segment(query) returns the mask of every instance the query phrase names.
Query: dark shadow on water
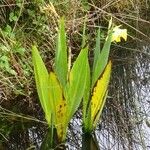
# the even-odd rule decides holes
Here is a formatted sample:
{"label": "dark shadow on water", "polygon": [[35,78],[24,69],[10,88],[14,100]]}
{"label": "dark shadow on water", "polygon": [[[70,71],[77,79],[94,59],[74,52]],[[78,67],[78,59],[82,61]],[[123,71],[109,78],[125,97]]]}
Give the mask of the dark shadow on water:
{"label": "dark shadow on water", "polygon": [[82,150],[99,150],[98,142],[97,142],[96,138],[94,138],[92,134],[86,133],[85,132],[82,136]]}

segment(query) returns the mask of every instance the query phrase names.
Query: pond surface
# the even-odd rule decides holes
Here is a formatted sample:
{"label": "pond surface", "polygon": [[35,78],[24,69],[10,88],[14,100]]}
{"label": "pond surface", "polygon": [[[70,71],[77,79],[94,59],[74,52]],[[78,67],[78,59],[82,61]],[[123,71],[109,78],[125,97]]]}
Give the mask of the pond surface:
{"label": "pond surface", "polygon": [[[71,121],[68,128],[67,141],[65,144],[66,148],[70,150],[88,149],[95,150],[93,149],[108,150],[146,150],[150,149],[150,82],[150,45],[142,43],[132,47],[127,46],[127,45],[119,47],[114,46],[112,50],[111,56],[113,60],[113,68],[112,77],[109,90],[109,95],[105,109],[104,109],[101,121],[97,127],[96,131],[91,135],[93,136],[82,135],[82,129],[81,112],[79,111]],[[43,115],[40,109],[38,114],[39,118],[37,120],[33,117],[25,115],[19,115],[4,109],[2,106],[0,109],[1,124],[0,135],[0,149],[8,150],[29,150],[33,149],[37,150],[40,149],[42,143],[45,137],[48,130],[45,122],[39,120],[43,120]],[[58,145],[56,149],[64,149],[64,144]],[[3,133],[7,133],[4,135]]]}

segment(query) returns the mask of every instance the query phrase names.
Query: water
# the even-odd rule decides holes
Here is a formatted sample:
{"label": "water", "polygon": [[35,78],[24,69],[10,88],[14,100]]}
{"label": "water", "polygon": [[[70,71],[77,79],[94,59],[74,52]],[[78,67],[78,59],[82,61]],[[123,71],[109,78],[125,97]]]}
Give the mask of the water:
{"label": "water", "polygon": [[[109,89],[109,98],[107,99],[107,103],[103,113],[101,121],[96,130],[92,135],[93,136],[87,138],[92,148],[90,149],[113,150],[146,150],[150,149],[150,82],[150,45],[143,43],[137,45],[135,49],[129,46],[128,45],[129,49],[127,48],[114,47],[111,53],[111,56],[113,60],[113,71],[110,85]],[[34,115],[39,118],[36,120],[27,115],[28,119],[20,117],[15,114],[13,115],[8,115],[12,113],[2,109],[0,113],[2,127],[0,130],[0,141],[3,141],[0,146],[2,150],[9,149],[16,150],[39,149],[46,134],[48,130],[44,122],[39,122],[39,120],[43,120],[41,113],[41,109],[38,116],[36,116],[36,110]],[[82,127],[81,112],[79,111],[71,121],[68,128],[67,140],[65,144],[67,149],[74,150],[85,149],[86,140],[82,142],[83,136],[82,131]],[[61,145],[56,148],[63,147]]]}

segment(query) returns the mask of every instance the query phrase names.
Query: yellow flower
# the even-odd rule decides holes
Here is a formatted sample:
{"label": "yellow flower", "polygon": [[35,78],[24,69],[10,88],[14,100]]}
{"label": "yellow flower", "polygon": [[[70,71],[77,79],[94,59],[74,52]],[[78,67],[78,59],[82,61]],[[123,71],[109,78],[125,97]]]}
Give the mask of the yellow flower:
{"label": "yellow flower", "polygon": [[117,27],[114,27],[112,35],[112,43],[113,41],[120,42],[121,42],[121,38],[123,38],[126,42],[127,38],[127,29],[120,29],[120,26],[115,26]]}

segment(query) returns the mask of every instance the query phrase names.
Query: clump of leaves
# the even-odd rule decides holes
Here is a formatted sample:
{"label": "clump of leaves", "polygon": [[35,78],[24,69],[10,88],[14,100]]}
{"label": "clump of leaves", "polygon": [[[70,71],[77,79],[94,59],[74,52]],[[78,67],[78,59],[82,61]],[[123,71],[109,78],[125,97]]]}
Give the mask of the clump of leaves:
{"label": "clump of leaves", "polygon": [[49,126],[51,127],[55,127],[57,129],[57,133],[59,141],[61,142],[65,140],[67,128],[69,122],[76,111],[77,110],[83,96],[86,84],[88,68],[89,68],[88,63],[88,48],[86,47],[82,49],[79,55],[73,65],[71,69],[67,69],[69,68],[67,60],[67,54],[66,37],[64,25],[64,21],[62,18],[59,23],[59,28],[58,35],[56,52],[55,59],[55,67],[49,74],[48,72],[36,47],[37,46],[33,46],[32,51],[34,69],[36,85],[38,93],[40,100],[40,102],[45,113],[45,117]]}
{"label": "clump of leaves", "polygon": [[[120,26],[113,27],[112,24],[112,18],[109,23],[108,30],[108,36],[107,36],[103,47],[101,51],[100,46],[100,28],[97,33],[96,44],[94,51],[94,60],[91,73],[92,71],[91,75],[89,70],[88,75],[88,77],[86,83],[86,88],[83,100],[83,121],[84,127],[83,127],[85,132],[90,133],[94,130],[98,122],[104,106],[107,96],[108,92],[108,88],[111,72],[111,68],[112,64],[111,61],[107,61],[109,60],[109,54],[110,50],[111,42],[116,41],[116,42],[120,42],[122,38],[126,40],[127,40],[127,30],[125,29],[121,29],[119,28]],[[87,69],[90,70],[90,68]]]}
{"label": "clump of leaves", "polygon": [[[108,36],[101,51],[100,48],[100,28],[98,31],[96,42],[96,47],[94,51],[94,61],[92,70],[91,72],[88,60],[88,50],[87,46],[81,49],[80,53],[78,56],[71,69],[70,68],[70,62],[68,62],[67,49],[66,40],[66,36],[64,24],[64,20],[62,18],[59,23],[59,26],[56,51],[55,60],[55,66],[53,70],[51,70],[49,74],[35,45],[34,47],[33,45],[32,52],[35,78],[37,90],[40,100],[40,102],[45,113],[45,117],[50,128],[56,128],[59,142],[63,142],[65,140],[67,128],[69,122],[77,110],[83,97],[83,119],[85,132],[91,132],[95,128],[101,114],[102,110],[104,106],[108,91],[108,87],[111,71],[111,61],[108,62],[110,47],[112,40],[118,42],[118,36],[126,39],[124,29],[122,33],[122,30],[118,28],[120,34],[115,34],[119,32],[115,28],[111,28],[111,20],[109,27]],[[85,36],[83,36],[83,41],[82,46],[85,42]],[[50,139],[53,140],[53,138]]]}

